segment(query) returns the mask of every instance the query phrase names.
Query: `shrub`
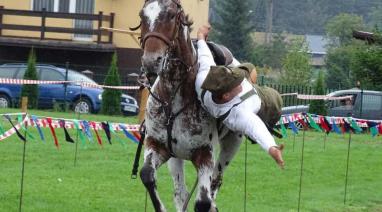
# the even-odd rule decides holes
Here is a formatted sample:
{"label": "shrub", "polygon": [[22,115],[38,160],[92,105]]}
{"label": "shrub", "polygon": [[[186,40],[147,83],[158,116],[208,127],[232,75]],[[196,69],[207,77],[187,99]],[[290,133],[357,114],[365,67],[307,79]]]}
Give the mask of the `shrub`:
{"label": "shrub", "polygon": [[[28,97],[28,107],[29,109],[33,109],[37,108],[38,102],[38,85],[23,85],[21,90],[20,101],[22,96]],[[23,79],[37,80],[36,59],[33,48],[32,48],[29,55],[27,64],[27,68],[24,75]]]}
{"label": "shrub", "polygon": [[[324,100],[312,100],[309,108],[309,112],[312,113],[322,115],[326,115],[327,113],[326,105]],[[318,75],[318,76],[314,90],[314,94],[317,95],[325,95],[325,91],[324,76],[323,71],[320,71]]]}
{"label": "shrub", "polygon": [[[108,115],[117,115],[121,113],[120,103],[122,94],[121,90],[105,88],[103,93],[102,96],[102,100],[101,113]],[[117,56],[115,52],[112,58],[111,65],[110,65],[107,76],[106,76],[104,84],[106,85],[113,86],[120,86],[121,84],[117,66]]]}

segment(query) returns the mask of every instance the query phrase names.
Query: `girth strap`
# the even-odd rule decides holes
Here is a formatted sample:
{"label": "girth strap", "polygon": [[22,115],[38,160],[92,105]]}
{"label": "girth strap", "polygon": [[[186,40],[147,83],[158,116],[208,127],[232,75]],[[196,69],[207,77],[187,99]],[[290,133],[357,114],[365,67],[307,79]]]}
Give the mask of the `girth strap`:
{"label": "girth strap", "polygon": [[175,118],[185,110],[191,103],[191,101],[190,101],[185,105],[177,112],[175,114],[170,111],[168,115],[168,112],[166,112],[167,119],[167,123],[165,124],[167,129],[167,142],[171,157],[174,157],[175,155],[173,151],[172,144],[172,131]]}

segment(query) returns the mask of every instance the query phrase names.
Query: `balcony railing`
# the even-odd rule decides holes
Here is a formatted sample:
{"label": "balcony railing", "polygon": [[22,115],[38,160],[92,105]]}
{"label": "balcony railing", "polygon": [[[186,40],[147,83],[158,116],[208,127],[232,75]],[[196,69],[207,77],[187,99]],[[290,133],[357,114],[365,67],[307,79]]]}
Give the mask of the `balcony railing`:
{"label": "balcony railing", "polygon": [[[109,23],[105,26],[112,28],[114,27],[114,13],[110,13],[110,15],[104,15],[102,11],[97,14],[64,13],[54,12],[49,12],[45,10],[45,8],[41,11],[19,10],[11,9],[6,9],[2,6],[0,6],[0,36],[7,36],[1,31],[6,30],[29,31],[40,32],[38,37],[27,37],[28,38],[35,38],[43,40],[48,38],[46,37],[46,33],[60,33],[73,34],[96,35],[96,43],[113,43],[113,32],[110,32],[102,30],[103,22]],[[51,24],[49,26],[47,23],[47,18],[66,19],[78,20],[82,20],[97,21],[97,28],[93,27],[92,29],[86,29],[70,27],[65,27],[55,26]],[[36,17],[40,17],[41,21],[39,25],[30,25],[10,24],[4,23],[4,16],[13,16]],[[102,36],[107,36],[107,41],[102,41]],[[58,40],[70,40],[68,39],[62,39],[58,38]],[[25,37],[21,36],[11,36],[14,37]]]}

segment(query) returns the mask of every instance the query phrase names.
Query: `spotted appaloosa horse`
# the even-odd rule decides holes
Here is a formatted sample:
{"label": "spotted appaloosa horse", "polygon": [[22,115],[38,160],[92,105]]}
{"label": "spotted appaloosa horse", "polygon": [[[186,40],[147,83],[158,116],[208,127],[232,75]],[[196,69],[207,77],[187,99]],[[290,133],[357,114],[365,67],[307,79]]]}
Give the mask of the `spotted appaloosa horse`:
{"label": "spotted appaloosa horse", "polygon": [[169,168],[173,178],[175,191],[174,198],[177,210],[181,212],[188,195],[184,178],[184,160],[190,160],[196,168],[198,177],[198,189],[196,194],[195,211],[215,211],[214,199],[221,182],[223,171],[237,150],[242,139],[235,133],[225,133],[224,138],[220,139],[220,153],[218,161],[214,164],[213,153],[213,148],[218,139],[217,129],[215,120],[203,109],[197,99],[194,83],[197,71],[197,54],[190,38],[190,29],[191,23],[185,14],[178,0],[146,0],[140,13],[141,21],[140,27],[141,31],[141,46],[144,52],[142,58],[142,68],[147,75],[158,75],[151,89],[151,94],[148,100],[146,112],[146,132],[144,156],[144,164],[140,172],[141,179],[149,193],[154,207],[156,211],[165,211],[165,208],[158,195],[156,185],[156,171],[164,162],[169,161]]}

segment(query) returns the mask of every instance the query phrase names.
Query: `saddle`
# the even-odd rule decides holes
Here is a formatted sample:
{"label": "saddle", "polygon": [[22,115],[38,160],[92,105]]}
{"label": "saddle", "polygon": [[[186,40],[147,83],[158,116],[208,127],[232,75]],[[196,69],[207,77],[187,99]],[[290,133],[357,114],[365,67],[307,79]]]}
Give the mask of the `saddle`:
{"label": "saddle", "polygon": [[[230,65],[233,61],[233,55],[228,48],[220,44],[217,44],[211,41],[207,41],[207,44],[209,48],[212,53],[216,65],[224,65],[226,66]],[[193,40],[193,44],[195,48],[196,50],[197,48],[197,44],[196,46],[197,40]]]}

